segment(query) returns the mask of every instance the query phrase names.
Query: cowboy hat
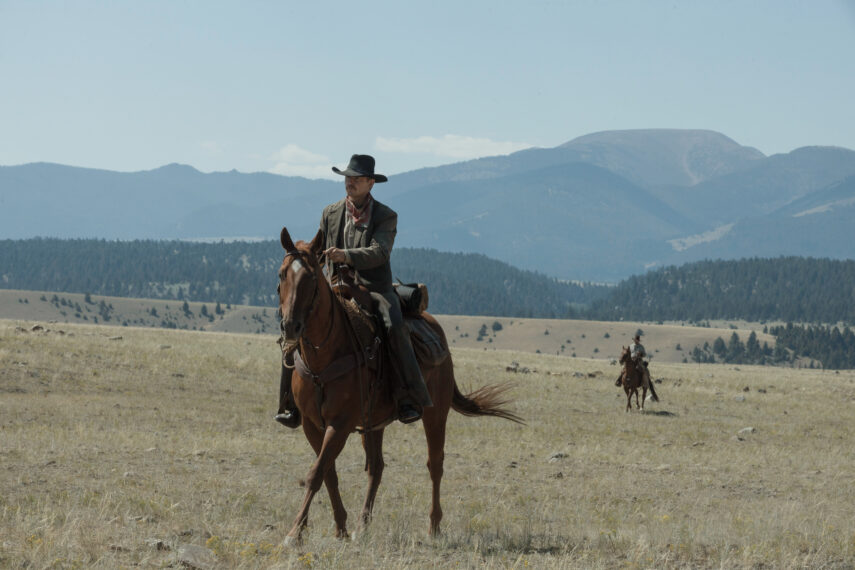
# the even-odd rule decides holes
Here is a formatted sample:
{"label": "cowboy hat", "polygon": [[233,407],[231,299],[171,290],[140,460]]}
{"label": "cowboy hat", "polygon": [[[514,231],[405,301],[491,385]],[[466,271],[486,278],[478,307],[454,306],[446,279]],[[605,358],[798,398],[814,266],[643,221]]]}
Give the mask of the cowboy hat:
{"label": "cowboy hat", "polygon": [[385,182],[389,179],[384,175],[374,173],[375,159],[369,155],[362,155],[354,154],[351,158],[346,170],[341,170],[334,166],[332,167],[332,171],[340,175],[353,177],[364,176],[372,178],[375,182],[380,183]]}

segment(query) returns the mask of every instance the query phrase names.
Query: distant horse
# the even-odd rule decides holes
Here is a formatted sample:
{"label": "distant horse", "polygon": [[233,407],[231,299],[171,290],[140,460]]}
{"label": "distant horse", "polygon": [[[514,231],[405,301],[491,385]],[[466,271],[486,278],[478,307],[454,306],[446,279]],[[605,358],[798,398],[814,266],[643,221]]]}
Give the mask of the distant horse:
{"label": "distant horse", "polygon": [[[292,381],[292,391],[302,418],[303,432],[318,456],[306,476],[307,489],[300,509],[284,542],[286,546],[300,542],[302,533],[307,525],[310,505],[322,482],[327,488],[334,516],[337,538],[348,537],[346,525],[347,514],[340,495],[335,463],[351,432],[361,430],[369,482],[361,516],[362,527],[369,523],[384,467],[382,448],[384,427],[396,419],[396,407],[389,390],[381,388],[378,382],[375,363],[381,359],[382,351],[360,348],[354,334],[343,302],[324,277],[319,260],[323,247],[323,234],[320,230],[310,243],[300,241],[293,243],[287,229],[283,228],[279,239],[286,252],[280,268],[278,289],[281,339],[284,359],[287,352],[296,348],[302,365],[295,366]],[[440,484],[443,473],[446,421],[450,407],[466,416],[495,416],[523,424],[521,418],[503,407],[509,402],[502,395],[510,386],[506,384],[485,386],[465,396],[459,390],[454,378],[451,355],[433,367],[420,364],[434,406],[424,408],[422,421],[427,441],[428,460],[427,465],[432,483],[432,504],[429,515],[431,535],[438,535],[443,514],[440,504]],[[421,316],[438,336],[447,353],[448,345],[443,330],[433,316],[423,311]]]}
{"label": "distant horse", "polygon": [[[649,387],[653,401],[660,401],[653,386],[652,382],[646,381],[643,374],[638,370],[636,361],[632,359],[629,347],[623,347],[619,361],[624,366],[622,374],[622,384],[627,396],[627,412],[631,410],[631,401],[633,393],[636,399],[636,409],[644,410],[644,404],[648,387]],[[639,405],[638,387],[642,388],[641,404]]]}

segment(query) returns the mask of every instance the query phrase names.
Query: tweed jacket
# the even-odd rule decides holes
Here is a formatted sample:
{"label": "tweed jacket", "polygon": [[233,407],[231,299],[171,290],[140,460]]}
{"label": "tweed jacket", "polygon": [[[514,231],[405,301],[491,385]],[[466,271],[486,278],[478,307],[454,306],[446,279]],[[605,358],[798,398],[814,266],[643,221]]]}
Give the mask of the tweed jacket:
{"label": "tweed jacket", "polygon": [[[336,247],[345,251],[350,265],[356,270],[358,281],[374,293],[387,293],[393,290],[390,258],[397,230],[397,214],[390,208],[375,199],[370,220],[366,228],[356,228],[357,244],[353,247],[346,248],[344,242],[345,217],[347,213],[345,198],[324,208],[319,228],[324,232],[325,249]],[[332,263],[327,260],[328,269],[332,275]]]}

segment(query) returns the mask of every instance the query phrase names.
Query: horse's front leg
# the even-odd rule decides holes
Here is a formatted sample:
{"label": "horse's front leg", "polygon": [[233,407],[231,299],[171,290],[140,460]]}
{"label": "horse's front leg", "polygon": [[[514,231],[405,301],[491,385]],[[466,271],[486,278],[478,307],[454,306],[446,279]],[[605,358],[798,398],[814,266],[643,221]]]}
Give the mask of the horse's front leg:
{"label": "horse's front leg", "polygon": [[362,440],[366,456],[366,463],[365,467],[368,474],[369,485],[362,511],[361,520],[361,527],[366,527],[370,522],[376,496],[382,477],[385,465],[384,462],[382,449],[384,430],[380,429],[363,435]]}
{"label": "horse's front leg", "polygon": [[304,431],[312,447],[316,450],[317,458],[307,474],[306,481],[307,489],[302,504],[291,528],[282,545],[287,547],[295,543],[301,543],[302,533],[307,524],[310,505],[322,482],[326,481],[337,525],[337,536],[343,535],[347,537],[346,524],[346,514],[338,491],[337,476],[334,467],[335,460],[343,448],[348,436],[347,430],[340,430],[329,425],[324,433],[307,421],[303,421]]}
{"label": "horse's front leg", "polygon": [[632,394],[631,390],[627,385],[625,388],[625,392],[627,396],[627,403],[626,410],[624,411],[629,412],[631,409],[631,402]]}
{"label": "horse's front leg", "polygon": [[335,461],[333,461],[328,470],[324,478],[324,482],[329,496],[336,526],[336,538],[343,539],[350,538],[346,526],[347,520],[347,513],[342,500],[339,489],[339,483],[336,468]]}

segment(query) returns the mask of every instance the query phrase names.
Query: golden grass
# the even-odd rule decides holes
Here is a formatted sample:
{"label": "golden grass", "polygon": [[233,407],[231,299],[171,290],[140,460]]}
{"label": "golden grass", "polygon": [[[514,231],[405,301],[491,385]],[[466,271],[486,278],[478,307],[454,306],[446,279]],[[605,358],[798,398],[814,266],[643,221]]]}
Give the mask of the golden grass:
{"label": "golden grass", "polygon": [[[776,338],[762,332],[763,324],[734,321],[713,322],[710,327],[699,327],[681,323],[631,323],[554,319],[529,319],[482,316],[436,315],[445,329],[452,348],[466,348],[488,351],[506,350],[599,359],[615,359],[619,357],[621,346],[629,345],[633,334],[640,328],[644,331],[643,342],[654,362],[680,362],[691,359],[691,351],[696,346],[712,345],[719,336],[727,342],[735,331],[744,343],[754,330],[761,345],[765,342],[774,348]],[[217,303],[188,302],[190,313],[182,312],[183,301],[124,298],[93,295],[88,305],[83,294],[12,290],[0,290],[0,318],[76,324],[99,324],[162,328],[164,319],[181,329],[237,333],[278,333],[275,308],[241,305],[221,305],[222,313],[210,319],[201,316],[202,306],[211,315]],[[102,301],[113,308],[109,322],[99,319],[98,306]],[[485,325],[489,335],[479,338],[479,330]],[[68,304],[50,303],[54,296]],[[501,330],[493,331],[494,322],[501,325]]]}
{"label": "golden grass", "polygon": [[[527,427],[489,418],[450,417],[443,490],[444,534],[434,541],[427,537],[430,491],[423,434],[418,425],[389,427],[386,438],[386,468],[371,528],[351,542],[337,541],[326,494],[316,497],[304,546],[293,552],[279,548],[302,499],[301,481],[314,458],[303,435],[274,423],[278,352],[272,336],[42,323],[49,330],[31,332],[32,322],[0,321],[0,567],[67,568],[164,567],[174,563],[182,544],[207,548],[219,568],[411,568],[429,566],[479,568],[851,568],[855,562],[855,501],[852,494],[855,471],[855,373],[719,365],[651,364],[661,402],[648,405],[648,413],[624,413],[624,395],[612,384],[618,369],[607,361],[521,352],[454,349],[458,381],[464,389],[513,379],[514,410],[528,420]],[[354,436],[337,463],[344,497],[354,530],[365,489],[361,446]],[[527,375],[505,371],[511,360],[535,371]]]}
{"label": "golden grass", "polygon": [[[718,336],[727,342],[735,331],[744,344],[754,330],[761,345],[765,342],[774,347],[776,337],[762,332],[764,325],[739,322],[719,322],[710,327],[689,326],[683,323],[639,323],[554,319],[526,319],[502,317],[439,315],[438,319],[445,329],[451,346],[455,348],[470,348],[489,352],[507,350],[594,359],[619,359],[621,347],[630,345],[633,334],[640,328],[644,334],[642,340],[653,362],[680,363],[685,359],[691,362],[691,351],[695,346],[702,347],[707,343],[712,346]],[[489,334],[479,340],[478,332],[485,325]],[[494,322],[502,326],[497,332],[493,330]]]}

